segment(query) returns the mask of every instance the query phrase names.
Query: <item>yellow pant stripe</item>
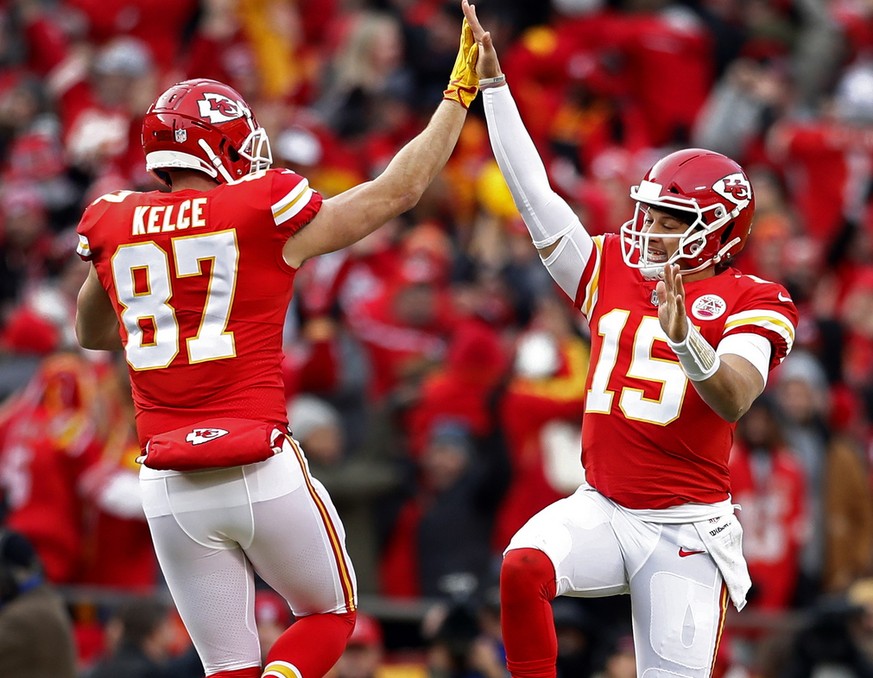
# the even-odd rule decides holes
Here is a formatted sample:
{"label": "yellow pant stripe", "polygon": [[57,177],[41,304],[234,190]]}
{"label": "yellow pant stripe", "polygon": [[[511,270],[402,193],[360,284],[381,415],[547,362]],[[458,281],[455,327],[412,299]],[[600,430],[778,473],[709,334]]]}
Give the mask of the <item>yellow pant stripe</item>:
{"label": "yellow pant stripe", "polygon": [[716,639],[711,666],[710,675],[712,675],[716,662],[724,628],[729,600],[727,585],[723,581],[721,594],[719,619],[718,622]]}
{"label": "yellow pant stripe", "polygon": [[345,603],[348,611],[356,610],[354,588],[342,544],[327,508],[312,484],[302,453],[294,440],[289,435],[288,439],[294,451],[301,468],[309,492],[318,509],[330,541],[343,587]]}

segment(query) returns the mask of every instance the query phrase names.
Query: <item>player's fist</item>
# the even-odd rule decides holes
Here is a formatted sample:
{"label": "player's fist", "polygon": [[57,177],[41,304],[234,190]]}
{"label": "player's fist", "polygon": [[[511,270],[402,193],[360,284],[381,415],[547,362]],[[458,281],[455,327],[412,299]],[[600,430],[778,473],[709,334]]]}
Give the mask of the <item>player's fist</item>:
{"label": "player's fist", "polygon": [[478,54],[478,46],[473,37],[473,33],[469,23],[465,18],[462,24],[462,28],[459,49],[448,86],[444,92],[444,99],[454,100],[466,109],[477,95],[479,78],[476,72],[476,65]]}

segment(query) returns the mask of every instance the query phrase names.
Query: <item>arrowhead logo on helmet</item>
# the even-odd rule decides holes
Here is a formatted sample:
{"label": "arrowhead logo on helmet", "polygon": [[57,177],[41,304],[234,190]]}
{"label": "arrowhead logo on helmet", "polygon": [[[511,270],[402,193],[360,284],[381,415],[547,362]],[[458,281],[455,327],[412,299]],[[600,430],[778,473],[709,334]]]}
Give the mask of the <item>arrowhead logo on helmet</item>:
{"label": "arrowhead logo on helmet", "polygon": [[748,205],[752,194],[751,186],[748,180],[742,174],[736,173],[725,177],[717,182],[713,185],[713,190],[737,205],[741,209]]}
{"label": "arrowhead logo on helmet", "polygon": [[202,94],[204,98],[197,101],[201,117],[208,119],[213,124],[231,121],[245,116],[247,109],[239,102],[234,101],[226,96],[216,93],[206,92]]}

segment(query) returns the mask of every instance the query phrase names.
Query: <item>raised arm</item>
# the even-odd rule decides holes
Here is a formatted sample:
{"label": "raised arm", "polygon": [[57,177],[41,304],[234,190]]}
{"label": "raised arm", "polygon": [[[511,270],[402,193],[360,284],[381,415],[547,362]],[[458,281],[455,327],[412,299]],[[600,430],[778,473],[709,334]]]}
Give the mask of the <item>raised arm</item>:
{"label": "raised arm", "polygon": [[475,70],[478,48],[473,39],[471,28],[465,19],[463,24],[459,51],[444,98],[425,129],[401,149],[379,177],[326,200],[312,223],[288,240],[284,249],[285,261],[296,268],[306,259],[343,248],[358,241],[394,217],[412,208],[448,160],[458,139],[466,117],[467,109],[478,91],[478,77]]}
{"label": "raised arm", "polygon": [[464,0],[462,6],[479,47],[479,60],[477,66],[491,145],[497,162],[512,194],[515,203],[550,274],[569,297],[575,298],[581,276],[593,248],[592,240],[569,205],[551,188],[545,167],[523,122],[500,67],[490,34],[483,29],[476,15],[475,7]]}

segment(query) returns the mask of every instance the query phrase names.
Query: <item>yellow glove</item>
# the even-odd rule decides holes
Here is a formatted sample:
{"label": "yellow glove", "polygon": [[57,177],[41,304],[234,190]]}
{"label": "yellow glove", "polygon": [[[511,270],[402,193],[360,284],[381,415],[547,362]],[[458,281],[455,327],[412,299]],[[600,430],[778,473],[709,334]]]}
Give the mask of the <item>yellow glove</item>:
{"label": "yellow glove", "polygon": [[478,56],[478,45],[474,40],[472,30],[466,19],[463,19],[459,51],[450,78],[449,84],[444,93],[444,98],[457,102],[467,109],[477,95],[479,78],[476,72],[476,64]]}

